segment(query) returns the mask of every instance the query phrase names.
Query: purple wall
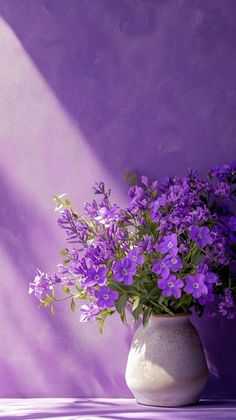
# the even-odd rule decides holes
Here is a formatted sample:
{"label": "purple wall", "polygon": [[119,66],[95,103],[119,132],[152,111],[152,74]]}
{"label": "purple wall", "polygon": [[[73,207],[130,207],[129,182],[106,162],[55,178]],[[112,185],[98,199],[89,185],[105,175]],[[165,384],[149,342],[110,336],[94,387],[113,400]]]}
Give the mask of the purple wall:
{"label": "purple wall", "polygon": [[[121,174],[128,168],[153,177],[166,174],[182,174],[191,164],[203,172],[212,164],[226,162],[236,157],[236,2],[232,0],[43,0],[0,0],[0,144],[1,152],[0,193],[1,197],[0,218],[1,291],[0,296],[0,396],[130,396],[124,381],[124,370],[132,332],[120,324],[116,318],[107,323],[104,336],[100,336],[96,325],[79,325],[78,314],[71,314],[68,307],[59,305],[55,318],[43,310],[37,310],[37,302],[27,294],[28,284],[38,266],[47,271],[52,270],[58,261],[58,252],[63,246],[63,235],[58,231],[51,199],[54,193],[67,193],[78,206],[90,197],[90,188],[94,181],[103,178],[113,189],[115,202],[124,203],[126,196]],[[236,397],[235,375],[236,325],[234,321],[210,320],[205,316],[200,320],[194,318],[205,347],[212,376],[204,396],[213,397]]]}

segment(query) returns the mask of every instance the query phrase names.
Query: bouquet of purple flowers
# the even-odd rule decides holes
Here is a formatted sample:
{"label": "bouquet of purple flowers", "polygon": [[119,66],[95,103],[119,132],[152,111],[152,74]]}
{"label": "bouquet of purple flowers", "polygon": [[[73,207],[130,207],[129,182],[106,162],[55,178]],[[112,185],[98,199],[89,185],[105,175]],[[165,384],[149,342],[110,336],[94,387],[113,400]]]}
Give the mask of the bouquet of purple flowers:
{"label": "bouquet of purple flowers", "polygon": [[[61,253],[64,258],[63,264],[58,264],[56,273],[46,274],[38,270],[35,279],[30,285],[30,293],[34,292],[42,306],[50,306],[52,313],[56,301],[70,300],[72,310],[76,310],[76,299],[87,300],[80,308],[80,318],[81,322],[97,320],[102,330],[106,318],[116,312],[120,314],[122,321],[126,321],[126,308],[130,310],[135,321],[141,318],[146,326],[151,314],[167,314],[171,316],[195,309],[200,316],[207,302],[214,302],[218,312],[229,319],[236,315],[235,303],[236,287],[234,268],[236,257],[236,224],[235,207],[236,185],[236,163],[210,169],[207,180],[200,177],[197,172],[190,169],[185,177],[165,178],[159,181],[150,182],[146,176],[142,176],[138,183],[135,175],[127,173],[129,203],[128,207],[123,209],[110,202],[111,191],[106,190],[103,181],[95,185],[94,192],[100,199],[84,205],[84,216],[78,215],[67,198],[58,195],[54,198],[57,204],[56,210],[60,212],[58,224],[65,232],[68,245]],[[66,294],[61,297],[61,291]]]}

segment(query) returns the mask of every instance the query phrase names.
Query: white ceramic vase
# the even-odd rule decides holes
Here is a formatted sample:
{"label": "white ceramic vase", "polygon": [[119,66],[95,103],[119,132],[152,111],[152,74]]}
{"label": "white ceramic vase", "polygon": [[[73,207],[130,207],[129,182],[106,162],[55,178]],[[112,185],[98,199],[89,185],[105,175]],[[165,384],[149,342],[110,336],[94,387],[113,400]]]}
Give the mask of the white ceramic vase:
{"label": "white ceramic vase", "polygon": [[190,314],[170,316],[163,315],[150,317],[148,326],[145,328],[141,325],[137,330],[134,335],[129,354],[126,370],[126,382],[138,403],[156,406],[176,407],[193,404],[197,402],[206,384],[208,376],[208,370],[205,357],[200,339],[196,330],[190,321]]}

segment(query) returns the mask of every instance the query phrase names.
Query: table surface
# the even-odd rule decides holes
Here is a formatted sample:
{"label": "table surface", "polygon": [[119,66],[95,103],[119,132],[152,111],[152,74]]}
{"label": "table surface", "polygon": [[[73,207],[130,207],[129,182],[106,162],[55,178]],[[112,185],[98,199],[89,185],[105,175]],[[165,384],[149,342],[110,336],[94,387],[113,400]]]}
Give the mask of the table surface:
{"label": "table surface", "polygon": [[125,419],[146,420],[150,419],[173,420],[224,420],[236,419],[236,400],[201,400],[197,405],[179,408],[165,408],[145,406],[137,404],[134,399],[115,399],[93,398],[50,398],[18,399],[9,398],[5,399],[0,399],[0,418],[7,420],[12,419],[33,419],[54,420],[58,419],[63,420],[72,420],[76,419],[93,420],[99,419],[108,420],[112,419],[121,420]]}

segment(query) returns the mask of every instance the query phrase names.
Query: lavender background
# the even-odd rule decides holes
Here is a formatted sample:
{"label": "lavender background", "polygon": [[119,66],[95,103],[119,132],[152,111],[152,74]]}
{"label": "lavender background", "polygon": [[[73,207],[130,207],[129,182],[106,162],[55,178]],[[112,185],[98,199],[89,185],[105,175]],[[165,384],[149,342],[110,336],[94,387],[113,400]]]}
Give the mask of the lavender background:
{"label": "lavender background", "polygon": [[[72,314],[66,304],[57,307],[57,315],[53,317],[44,310],[37,310],[37,302],[27,294],[28,283],[34,275],[36,266],[50,272],[59,261],[59,250],[64,246],[63,235],[57,228],[52,195],[67,192],[78,207],[91,197],[91,187],[95,180],[103,179],[112,187],[114,199],[119,205],[126,202],[126,193],[122,177],[124,170],[129,169],[155,177],[168,174],[183,174],[188,166],[198,167],[202,174],[211,164],[226,162],[236,157],[236,1],[229,0],[0,0],[0,197],[0,259],[1,281],[0,304],[0,397],[51,396],[131,396],[124,382],[124,372],[132,331],[121,325],[118,318],[109,321],[101,337],[96,325],[79,324],[78,314]],[[205,316],[200,320],[193,317],[205,347],[211,374],[205,396],[215,398],[236,398],[236,321],[210,320]]]}

